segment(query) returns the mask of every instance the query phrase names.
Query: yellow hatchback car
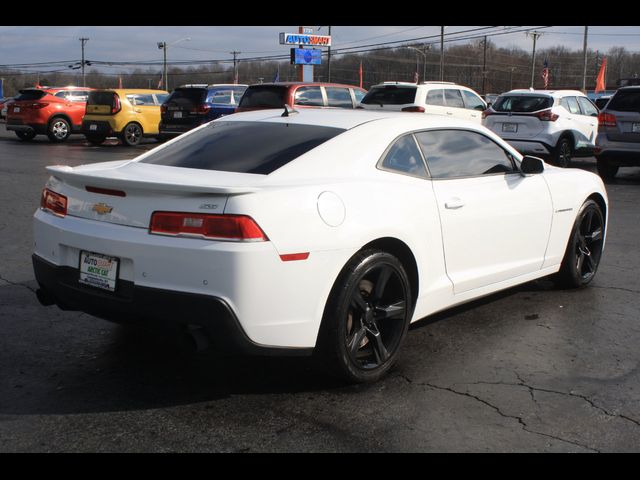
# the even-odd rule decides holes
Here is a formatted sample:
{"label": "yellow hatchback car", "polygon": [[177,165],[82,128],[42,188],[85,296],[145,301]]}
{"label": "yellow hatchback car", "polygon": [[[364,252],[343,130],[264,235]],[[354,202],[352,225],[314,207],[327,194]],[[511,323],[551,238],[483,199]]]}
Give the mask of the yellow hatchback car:
{"label": "yellow hatchback car", "polygon": [[143,137],[155,137],[159,136],[160,107],[169,95],[168,91],[144,89],[104,89],[91,91],[87,101],[85,113],[82,123],[82,132],[90,143],[99,145],[108,137],[116,136],[121,139],[124,145],[133,146],[138,145]]}

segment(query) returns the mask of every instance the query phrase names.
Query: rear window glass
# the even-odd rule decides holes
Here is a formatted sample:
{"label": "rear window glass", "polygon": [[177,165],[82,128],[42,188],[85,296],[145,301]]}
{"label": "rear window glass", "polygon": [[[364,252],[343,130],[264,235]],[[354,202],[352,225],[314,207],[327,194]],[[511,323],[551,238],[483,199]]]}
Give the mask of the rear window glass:
{"label": "rear window glass", "polygon": [[266,86],[249,87],[245,92],[240,102],[239,107],[264,108],[280,108],[284,106],[285,102],[285,96],[288,88],[284,86]]}
{"label": "rear window glass", "polygon": [[416,91],[416,87],[404,86],[387,85],[385,86],[377,86],[372,88],[361,101],[362,104],[373,105],[397,105],[410,104],[415,102]]}
{"label": "rear window glass", "polygon": [[207,97],[206,101],[209,103],[227,105],[232,105],[237,106],[246,88],[229,88],[212,90],[208,91]]}
{"label": "rear window glass", "polygon": [[90,92],[87,102],[87,105],[108,105],[114,108],[114,101],[116,94],[113,92]]}
{"label": "rear window glass", "polygon": [[14,99],[18,101],[25,100],[29,101],[34,100],[38,100],[45,96],[46,94],[47,93],[41,90],[24,90]]}
{"label": "rear window glass", "polygon": [[311,125],[304,125],[281,123],[253,122],[212,122],[207,127],[179,138],[175,143],[169,144],[155,152],[140,162],[161,165],[188,168],[242,173],[269,174],[312,149],[341,133],[344,129]]}
{"label": "rear window glass", "polygon": [[524,95],[506,95],[498,98],[492,106],[494,110],[502,112],[518,112],[527,113],[534,112],[552,107],[553,105],[553,98],[546,96]]}
{"label": "rear window glass", "polygon": [[614,95],[606,106],[608,110],[634,112],[640,112],[640,88],[628,91],[620,90]]}
{"label": "rear window glass", "polygon": [[165,103],[180,107],[190,107],[204,102],[207,90],[203,88],[178,88],[173,91]]}

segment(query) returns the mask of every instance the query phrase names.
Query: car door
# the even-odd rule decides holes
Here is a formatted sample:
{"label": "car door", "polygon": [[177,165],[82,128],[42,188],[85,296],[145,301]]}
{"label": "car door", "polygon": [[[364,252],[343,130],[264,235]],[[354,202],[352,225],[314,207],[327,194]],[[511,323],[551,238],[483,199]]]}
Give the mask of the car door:
{"label": "car door", "polygon": [[465,107],[469,112],[469,119],[479,124],[482,122],[481,113],[487,108],[487,104],[479,96],[472,92],[467,90],[461,90],[463,96]]}
{"label": "car door", "polygon": [[136,114],[136,120],[141,124],[145,134],[157,134],[160,121],[160,106],[156,105],[152,94],[138,94],[133,96],[133,109]]}
{"label": "car door", "polygon": [[568,96],[561,99],[560,105],[565,108],[568,112],[561,120],[566,130],[571,130],[575,138],[575,148],[580,149],[589,146],[593,147],[595,144],[595,132],[597,128],[597,118],[593,117],[588,117],[584,115],[578,103],[578,99],[574,96]]}
{"label": "car door", "polygon": [[444,97],[444,89],[439,88],[437,89],[429,89],[426,94],[424,101],[425,107],[425,112],[427,113],[443,115],[448,115],[449,110],[446,105]]}
{"label": "car door", "polygon": [[474,112],[465,108],[465,105],[463,100],[461,91],[456,88],[446,88],[444,91],[445,104],[447,109],[445,113],[449,116],[466,120],[474,120],[470,117]]}
{"label": "car door", "polygon": [[441,129],[416,133],[416,137],[426,159],[439,211],[447,274],[454,285],[455,295],[540,270],[543,263],[551,227],[552,209],[550,194],[542,175],[521,176],[511,155],[494,141],[480,132],[461,129]]}
{"label": "car door", "polygon": [[595,147],[595,141],[597,136],[598,126],[598,108],[586,97],[577,97],[578,102],[582,112],[581,116],[581,121],[584,125],[584,132],[587,139],[585,147],[590,148]]}

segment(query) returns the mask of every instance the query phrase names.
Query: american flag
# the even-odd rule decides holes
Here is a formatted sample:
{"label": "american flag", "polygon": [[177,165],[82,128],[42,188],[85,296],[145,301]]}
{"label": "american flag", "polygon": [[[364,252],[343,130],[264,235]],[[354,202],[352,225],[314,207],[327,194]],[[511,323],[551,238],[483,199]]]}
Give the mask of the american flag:
{"label": "american flag", "polygon": [[548,61],[545,59],[543,67],[542,74],[541,75],[544,81],[544,88],[546,89],[548,88],[549,80],[549,75],[550,71],[548,67]]}

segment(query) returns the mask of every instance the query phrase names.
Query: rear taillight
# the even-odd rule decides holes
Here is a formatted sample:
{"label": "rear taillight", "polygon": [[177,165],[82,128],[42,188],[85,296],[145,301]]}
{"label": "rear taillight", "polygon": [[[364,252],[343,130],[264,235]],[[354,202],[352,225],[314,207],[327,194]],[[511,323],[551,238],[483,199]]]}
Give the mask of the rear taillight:
{"label": "rear taillight", "polygon": [[46,188],[42,191],[41,202],[41,208],[54,214],[63,217],[67,214],[67,196],[61,195]]}
{"label": "rear taillight", "polygon": [[268,237],[251,217],[243,215],[225,215],[171,212],[154,212],[151,217],[150,228],[150,233],[177,236],[190,236],[214,239],[242,241],[268,241]]}
{"label": "rear taillight", "polygon": [[118,95],[114,95],[112,106],[111,114],[115,114],[119,112],[121,109],[121,103]]}
{"label": "rear taillight", "polygon": [[28,106],[31,108],[36,110],[44,108],[50,104],[45,102],[44,102],[40,102],[38,103],[34,103]]}
{"label": "rear taillight", "polygon": [[490,109],[487,109],[483,111],[481,115],[481,118],[484,119],[489,116],[494,114],[495,113],[494,111]]}
{"label": "rear taillight", "polygon": [[543,121],[549,121],[553,122],[557,120],[560,116],[554,113],[549,109],[550,110],[545,110],[532,114],[535,116],[540,120]]}
{"label": "rear taillight", "polygon": [[163,104],[162,106],[161,104],[161,114],[166,114],[167,110],[167,106]]}
{"label": "rear taillight", "polygon": [[425,112],[425,108],[421,106],[413,106],[411,107],[406,107],[401,110],[404,112],[416,112],[423,113]]}
{"label": "rear taillight", "polygon": [[208,105],[198,105],[198,107],[194,110],[190,111],[193,113],[200,114],[206,114],[210,111],[211,107]]}
{"label": "rear taillight", "polygon": [[599,126],[606,126],[613,127],[617,125],[617,120],[615,116],[615,115],[608,113],[603,112],[599,113],[598,118]]}

